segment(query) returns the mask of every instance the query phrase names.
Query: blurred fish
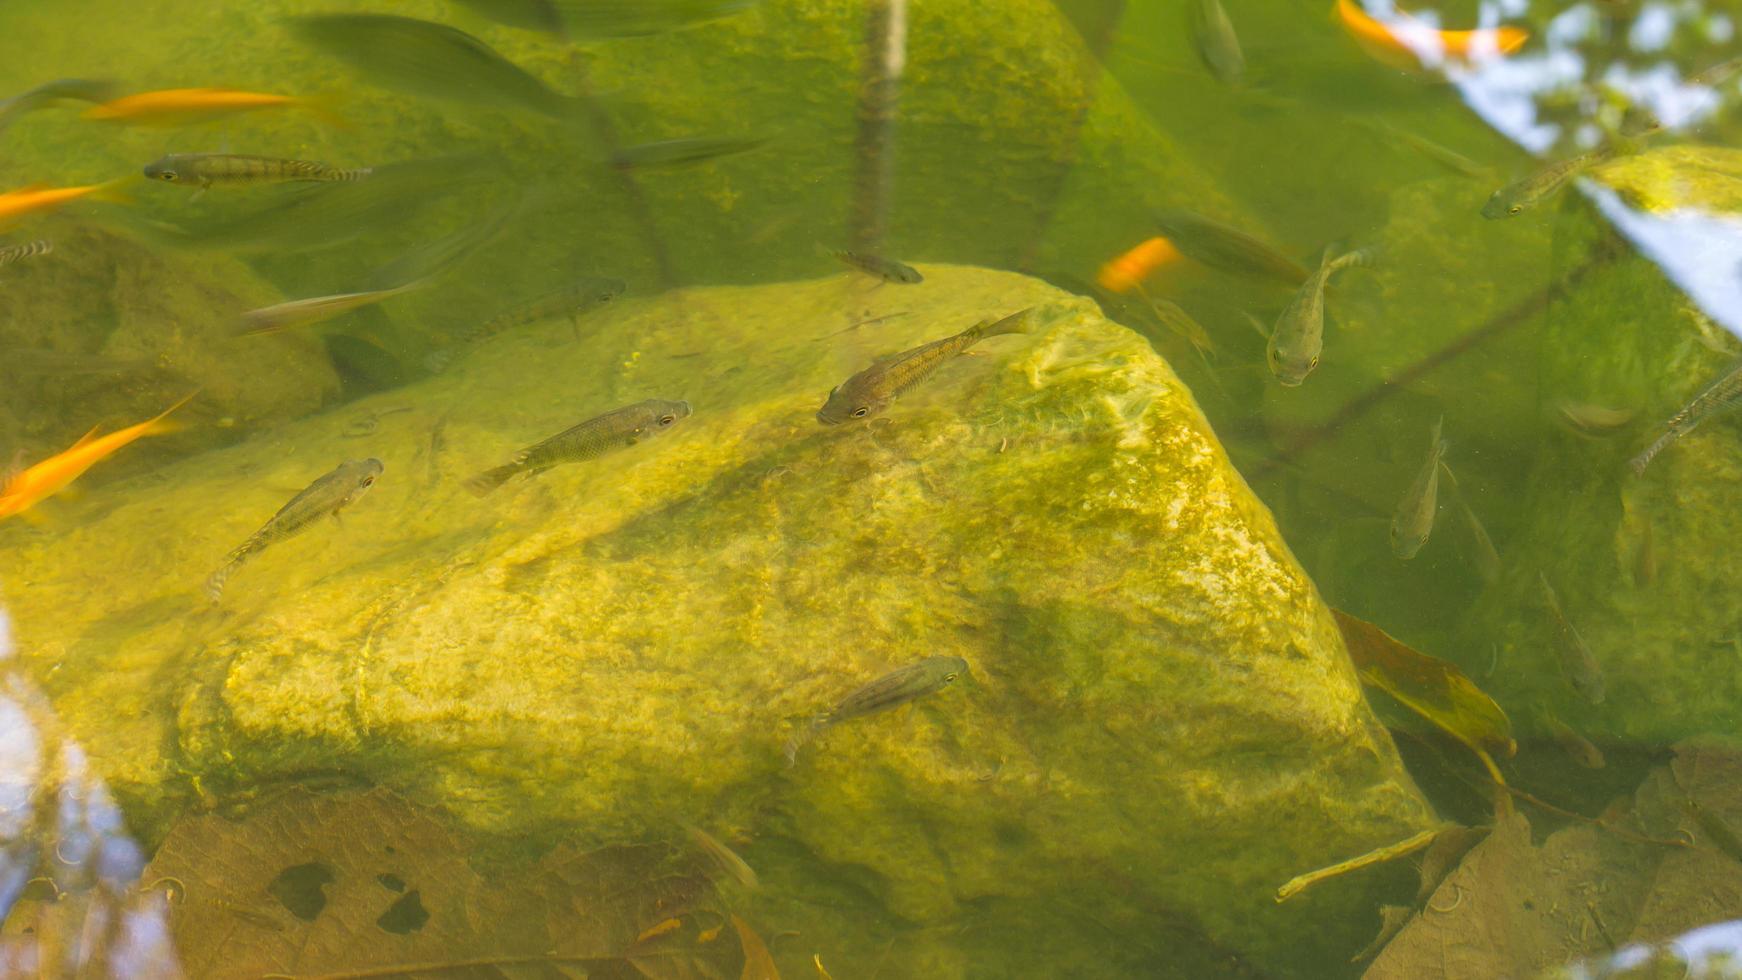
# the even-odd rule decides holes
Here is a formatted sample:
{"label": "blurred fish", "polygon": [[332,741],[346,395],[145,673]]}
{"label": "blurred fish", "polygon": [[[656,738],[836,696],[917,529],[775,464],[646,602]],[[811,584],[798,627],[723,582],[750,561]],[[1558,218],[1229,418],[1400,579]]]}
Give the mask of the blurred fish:
{"label": "blurred fish", "polygon": [[291,30],[306,43],[338,58],[379,85],[420,96],[497,107],[516,107],[558,118],[573,118],[580,103],[557,92],[477,38],[456,28],[423,20],[384,14],[326,14],[291,17]]}
{"label": "blurred fish", "polygon": [[880,414],[898,397],[922,382],[946,362],[961,354],[985,337],[1028,332],[1029,308],[995,321],[984,320],[953,336],[925,344],[879,361],[854,375],[832,390],[816,417],[820,423],[833,425]]}
{"label": "blurred fish", "polygon": [[1188,342],[1206,362],[1216,354],[1216,348],[1206,329],[1185,310],[1177,304],[1165,299],[1153,298],[1140,284],[1136,289],[1137,294],[1147,303],[1162,326]]}
{"label": "blurred fish", "polygon": [[1207,266],[1231,273],[1274,278],[1292,285],[1298,285],[1309,278],[1308,270],[1258,239],[1244,232],[1208,218],[1181,210],[1173,210],[1155,215],[1155,221],[1165,237],[1184,255]]}
{"label": "blurred fish", "polygon": [[795,761],[798,751],[827,728],[845,721],[889,710],[942,689],[969,672],[967,661],[955,656],[933,656],[891,671],[851,693],[831,709],[814,717],[808,725],[800,729],[786,745],[785,754],[789,766]]}
{"label": "blurred fish", "polygon": [[911,266],[891,258],[854,251],[826,249],[827,253],[839,261],[857,270],[887,282],[905,284],[916,284],[923,281],[923,276]]}
{"label": "blurred fish", "polygon": [[53,188],[38,184],[0,193],[0,227],[7,227],[33,214],[54,210],[69,203],[84,198],[127,204],[130,200],[123,189],[130,179],[120,179],[101,184],[58,188]]}
{"label": "blurred fish", "polygon": [[134,125],[172,127],[207,121],[235,114],[268,109],[297,108],[305,110],[331,124],[344,126],[344,122],[320,99],[219,88],[188,88],[138,93],[92,106],[82,113],[84,118]]}
{"label": "blurred fish", "polygon": [[1547,164],[1526,177],[1494,191],[1481,210],[1482,217],[1493,219],[1515,216],[1535,207],[1554,195],[1574,178],[1592,167],[1615,156],[1615,148],[1608,144],[1572,157]]}
{"label": "blurred fish", "polygon": [[1449,446],[1442,436],[1443,416],[1432,427],[1429,454],[1411,485],[1399,504],[1390,525],[1390,543],[1394,555],[1401,560],[1407,560],[1415,556],[1431,535],[1438,511],[1438,481],[1441,459]]}
{"label": "blurred fish", "polygon": [[1114,293],[1125,293],[1141,286],[1142,282],[1162,266],[1180,259],[1181,253],[1165,238],[1157,236],[1145,240],[1103,265],[1097,274],[1097,283],[1103,288]]}
{"label": "blurred fish", "polygon": [[1442,455],[1440,467],[1455,491],[1455,498],[1471,536],[1473,548],[1473,561],[1484,584],[1491,585],[1499,581],[1503,570],[1501,558],[1485,527],[1469,503],[1451,468],[1445,462]]}
{"label": "blurred fish", "polygon": [[154,418],[98,437],[94,428],[67,450],[34,465],[12,477],[0,491],[0,519],[24,512],[68,486],[91,467],[139,438],[171,432],[175,427],[166,417],[195,397],[189,394]]}
{"label": "blurred fish", "polygon": [[1693,430],[1706,420],[1728,412],[1742,404],[1742,361],[1739,361],[1698,393],[1691,401],[1664,424],[1664,432],[1644,450],[1629,462],[1635,474],[1642,474],[1653,459],[1672,443]]}
{"label": "blurred fish", "polygon": [[511,189],[507,198],[498,203],[477,220],[463,225],[449,234],[420,244],[371,273],[364,285],[368,289],[391,289],[403,283],[429,280],[454,268],[497,237],[512,218],[519,213],[522,202],[517,190]]}
{"label": "blurred fish", "polygon": [[735,852],[710,834],[684,821],[681,825],[690,839],[720,867],[746,889],[753,890],[759,888],[759,880],[754,870]]}
{"label": "blurred fish", "polygon": [[503,25],[548,33],[566,40],[567,30],[563,15],[552,0],[452,0],[457,4],[465,7],[486,18]]}
{"label": "blurred fish", "polygon": [[1192,16],[1193,38],[1201,59],[1214,76],[1225,84],[1238,85],[1242,79],[1245,68],[1245,60],[1234,28],[1220,0],[1192,0]]}
{"label": "blurred fish", "polygon": [[1375,133],[1387,141],[1410,148],[1452,171],[1479,180],[1492,180],[1495,175],[1494,168],[1482,164],[1448,147],[1370,116],[1350,115],[1348,119]]}
{"label": "blurred fish", "polygon": [[722,138],[694,137],[646,143],[621,149],[612,155],[612,165],[621,169],[639,169],[682,166],[704,162],[724,156],[756,150],[770,141],[766,138]]}
{"label": "blurred fish", "polygon": [[426,284],[422,279],[388,288],[299,299],[245,312],[241,317],[244,329],[239,332],[238,336],[254,336],[274,333],[293,327],[320,322],[361,307],[375,304],[418,288]]}
{"label": "blurred fish", "polygon": [[358,499],[373,486],[384,468],[379,460],[371,458],[344,462],[315,481],[285,504],[270,520],[227,556],[224,562],[207,580],[204,590],[213,602],[219,601],[228,580],[254,555],[279,542],[305,531],[320,519],[329,515],[338,521],[340,511]]}
{"label": "blurred fish", "polygon": [[1723,86],[1742,72],[1742,55],[1719,63],[1690,76],[1687,80],[1688,85],[1716,88]]}
{"label": "blurred fish", "polygon": [[0,247],[0,268],[17,262],[50,253],[53,249],[52,242],[45,240],[38,240],[15,245]]}
{"label": "blurred fish", "polygon": [[553,0],[572,31],[583,37],[602,38],[646,36],[694,26],[741,12],[755,6],[757,0]]}
{"label": "blurred fish", "polygon": [[204,189],[216,184],[253,184],[279,182],[338,182],[364,179],[372,172],[369,168],[347,169],[336,168],[320,162],[231,154],[171,154],[144,167],[143,174],[148,179],[171,183],[194,184]]}
{"label": "blurred fish", "polygon": [[1545,710],[1543,715],[1546,726],[1556,742],[1567,755],[1584,768],[1591,769],[1601,769],[1606,767],[1606,760],[1600,749],[1581,734],[1574,730],[1551,711]]}
{"label": "blurred fish", "polygon": [[1636,410],[1609,408],[1601,405],[1562,400],[1557,407],[1562,417],[1575,428],[1585,433],[1600,434],[1611,432],[1630,423],[1638,414]]}
{"label": "blurred fish", "polygon": [[59,101],[72,100],[91,102],[102,102],[112,97],[114,83],[104,80],[74,79],[61,79],[42,84],[10,98],[0,101],[0,132],[20,116],[49,106]]}
{"label": "blurred fish", "polygon": [[10,369],[28,377],[58,377],[92,375],[140,373],[154,369],[158,364],[150,357],[111,357],[100,355],[69,353],[46,349],[20,348],[0,348],[0,372]]}
{"label": "blurred fish", "polygon": [[692,413],[688,401],[649,399],[590,419],[517,453],[511,463],[487,471],[466,481],[465,487],[477,496],[485,496],[521,472],[533,477],[559,464],[592,459],[655,437]]}
{"label": "blurred fish", "polygon": [[1559,602],[1557,595],[1544,574],[1539,571],[1539,580],[1543,596],[1552,619],[1555,646],[1563,672],[1572,687],[1590,704],[1602,704],[1605,699],[1605,685],[1602,671],[1583,638],[1567,618]]}
{"label": "blurred fish", "polygon": [[[455,342],[455,347],[465,347],[519,326],[558,316],[566,316],[578,333],[580,317],[610,302],[624,292],[626,285],[622,280],[599,277],[585,277],[565,287],[542,295],[504,311],[459,336]],[[453,352],[441,352],[449,356],[441,360],[438,370],[445,366]]]}
{"label": "blurred fish", "polygon": [[1317,366],[1323,347],[1325,289],[1331,275],[1342,268],[1365,264],[1369,259],[1369,253],[1359,249],[1334,258],[1328,247],[1323,254],[1319,268],[1300,287],[1273,327],[1267,345],[1267,359],[1273,374],[1281,384],[1292,387],[1300,385]]}
{"label": "blurred fish", "polygon": [[1392,24],[1383,23],[1368,14],[1353,0],[1337,0],[1334,11],[1340,24],[1370,56],[1385,65],[1407,71],[1418,71],[1424,69],[1424,54],[1431,61],[1468,61],[1483,57],[1509,55],[1519,50],[1530,37],[1528,30],[1511,26],[1470,30],[1438,30],[1415,18],[1400,15]]}

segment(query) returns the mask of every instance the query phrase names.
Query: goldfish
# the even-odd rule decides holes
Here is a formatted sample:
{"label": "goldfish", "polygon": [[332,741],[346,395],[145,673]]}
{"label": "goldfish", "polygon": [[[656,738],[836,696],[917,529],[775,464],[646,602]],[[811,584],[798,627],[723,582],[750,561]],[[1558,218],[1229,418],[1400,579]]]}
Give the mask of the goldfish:
{"label": "goldfish", "polygon": [[934,656],[896,669],[855,690],[830,709],[816,716],[789,741],[785,753],[789,766],[793,763],[800,749],[825,729],[841,722],[889,710],[943,689],[970,671],[967,661],[957,656]]}
{"label": "goldfish", "polygon": [[984,320],[951,337],[928,343],[882,360],[855,374],[831,391],[824,405],[815,415],[820,423],[832,425],[880,414],[898,397],[925,380],[944,363],[963,353],[983,338],[992,336],[1028,332],[1027,317],[1030,310],[1025,309],[996,321]]}
{"label": "goldfish", "polygon": [[1153,219],[1161,231],[1178,251],[1190,258],[1207,266],[1235,274],[1274,278],[1291,285],[1297,285],[1309,278],[1309,272],[1301,265],[1252,235],[1208,218],[1181,209],[1156,214]]}
{"label": "goldfish", "polygon": [[1214,76],[1225,84],[1236,85],[1241,81],[1245,68],[1245,60],[1234,28],[1220,0],[1192,0],[1193,37],[1201,59]]}
{"label": "goldfish", "polygon": [[759,887],[759,880],[754,870],[738,855],[731,849],[707,832],[687,823],[682,823],[682,827],[693,842],[725,871],[747,889],[754,890]]}
{"label": "goldfish", "polygon": [[54,188],[38,184],[0,193],[0,227],[9,226],[32,214],[54,210],[67,204],[86,197],[118,203],[126,203],[129,199],[122,189],[128,180],[116,180],[100,184]]}
{"label": "goldfish", "polygon": [[299,299],[249,311],[241,314],[245,329],[239,335],[252,336],[273,333],[295,326],[319,322],[365,306],[375,304],[418,288],[425,283],[420,280],[388,288]]}
{"label": "goldfish", "polygon": [[93,429],[68,449],[13,476],[0,491],[0,519],[24,512],[68,486],[95,464],[140,438],[174,431],[174,426],[167,421],[168,416],[193,398],[195,394],[189,394],[154,418],[99,437]]}
{"label": "goldfish", "polygon": [[340,511],[357,500],[374,485],[385,468],[379,459],[370,458],[345,462],[316,480],[280,508],[270,520],[227,556],[224,562],[206,581],[206,593],[214,603],[219,601],[227,581],[254,555],[272,545],[305,531],[320,519],[330,515],[337,521]]}
{"label": "goldfish", "polygon": [[1394,555],[1402,560],[1412,559],[1426,542],[1431,534],[1438,510],[1438,480],[1441,460],[1449,445],[1442,437],[1443,417],[1432,427],[1429,454],[1407,492],[1400,502],[1390,525],[1390,541]]}
{"label": "goldfish", "polygon": [[52,242],[45,240],[38,240],[15,245],[0,247],[0,268],[16,262],[50,253],[53,248]]}
{"label": "goldfish", "polygon": [[655,437],[691,415],[692,409],[688,401],[649,399],[592,418],[517,453],[510,463],[484,472],[466,481],[465,487],[477,496],[485,496],[515,476],[523,473],[534,476],[559,464],[592,459]]}
{"label": "goldfish", "polygon": [[1424,67],[1424,57],[1467,62],[1483,56],[1510,55],[1520,49],[1530,37],[1528,30],[1512,26],[1471,30],[1437,30],[1414,18],[1401,16],[1392,24],[1383,23],[1365,12],[1354,0],[1336,0],[1334,13],[1345,29],[1368,54],[1381,63],[1403,70],[1418,71]]}
{"label": "goldfish", "polygon": [[1181,253],[1167,238],[1157,236],[1146,239],[1102,266],[1096,280],[1101,287],[1113,293],[1131,292],[1159,268],[1181,258]]}
{"label": "goldfish", "polygon": [[912,267],[894,259],[876,255],[845,250],[828,250],[828,254],[850,267],[890,283],[915,284],[922,282],[924,277]]}
{"label": "goldfish", "polygon": [[1298,289],[1294,297],[1277,320],[1267,343],[1267,359],[1272,372],[1281,384],[1291,387],[1300,385],[1317,366],[1323,347],[1324,309],[1325,292],[1330,276],[1341,268],[1365,264],[1369,258],[1369,252],[1357,250],[1333,258],[1332,250],[1324,251],[1319,268]]}
{"label": "goldfish", "polygon": [[171,154],[144,167],[143,173],[146,178],[167,183],[195,184],[204,189],[216,184],[252,184],[290,181],[339,182],[363,179],[371,174],[371,168],[342,169],[319,162],[232,154]]}
{"label": "goldfish", "polygon": [[322,100],[294,96],[219,88],[184,88],[138,93],[92,106],[83,112],[83,118],[144,126],[181,126],[245,112],[281,108],[303,108],[330,123],[343,124],[341,120],[327,108]]}
{"label": "goldfish", "polygon": [[1671,417],[1664,425],[1664,431],[1658,438],[1629,462],[1635,474],[1642,474],[1653,459],[1672,443],[1693,430],[1706,420],[1734,409],[1742,404],[1742,361],[1739,361],[1703,389],[1685,406]]}
{"label": "goldfish", "polygon": [[1571,686],[1591,704],[1603,704],[1606,695],[1603,672],[1585,641],[1565,615],[1555,591],[1544,574],[1539,571],[1539,581],[1545,603],[1551,615],[1556,649],[1563,672]]}

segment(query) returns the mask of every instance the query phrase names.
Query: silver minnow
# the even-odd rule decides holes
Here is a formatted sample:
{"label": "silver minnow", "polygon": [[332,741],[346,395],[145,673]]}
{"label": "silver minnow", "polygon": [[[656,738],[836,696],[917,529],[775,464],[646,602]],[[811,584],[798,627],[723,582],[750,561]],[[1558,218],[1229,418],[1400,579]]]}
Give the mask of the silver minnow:
{"label": "silver minnow", "polygon": [[792,764],[801,748],[828,727],[851,719],[889,710],[942,689],[969,672],[967,661],[957,656],[934,656],[894,670],[854,691],[831,709],[815,717],[790,740],[785,751],[788,765]]}
{"label": "silver minnow", "polygon": [[1267,358],[1271,371],[1281,384],[1292,387],[1300,385],[1319,363],[1323,342],[1325,292],[1330,276],[1345,267],[1365,264],[1369,259],[1370,252],[1359,249],[1334,258],[1327,248],[1317,270],[1300,285],[1294,297],[1277,320],[1267,346]]}
{"label": "silver minnow", "polygon": [[1438,509],[1438,481],[1441,460],[1449,444],[1442,437],[1443,417],[1433,425],[1429,454],[1407,492],[1400,502],[1390,525],[1390,540],[1392,551],[1399,559],[1406,560],[1414,557],[1431,535]]}
{"label": "silver minnow", "polygon": [[520,473],[535,475],[563,463],[587,460],[631,446],[660,434],[691,414],[692,410],[688,401],[649,399],[590,419],[521,451],[508,464],[488,470],[465,482],[467,489],[481,498]]}
{"label": "silver minnow", "polygon": [[345,462],[315,481],[285,504],[268,522],[228,555],[224,563],[207,579],[206,592],[213,602],[219,601],[228,579],[254,555],[273,544],[301,533],[323,517],[331,516],[337,521],[340,511],[358,499],[372,487],[384,469],[381,460],[371,458]]}

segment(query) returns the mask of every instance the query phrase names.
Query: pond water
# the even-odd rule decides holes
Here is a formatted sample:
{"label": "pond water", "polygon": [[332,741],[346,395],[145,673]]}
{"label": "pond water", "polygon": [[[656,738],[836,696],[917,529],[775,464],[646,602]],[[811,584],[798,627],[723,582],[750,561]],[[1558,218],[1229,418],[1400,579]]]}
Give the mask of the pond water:
{"label": "pond water", "polygon": [[0,6],[0,972],[1,977],[1742,977],[1742,449],[1730,411],[1742,403],[1742,8],[1729,0],[1288,4],[1270,0],[415,0],[170,4],[79,0]]}

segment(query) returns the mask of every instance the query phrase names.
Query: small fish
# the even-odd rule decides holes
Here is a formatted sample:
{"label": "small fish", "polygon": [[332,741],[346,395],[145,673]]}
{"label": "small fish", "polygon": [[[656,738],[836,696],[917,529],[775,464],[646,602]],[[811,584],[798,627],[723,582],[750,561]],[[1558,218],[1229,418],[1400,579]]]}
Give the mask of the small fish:
{"label": "small fish", "polygon": [[216,184],[253,184],[279,182],[343,182],[364,179],[372,172],[370,168],[340,169],[319,162],[232,154],[171,154],[144,167],[143,174],[148,179],[171,183],[194,184],[204,189]]}
{"label": "small fish", "polygon": [[299,299],[245,312],[241,317],[244,328],[238,336],[253,336],[274,333],[296,326],[316,323],[368,305],[372,305],[421,287],[425,283],[420,280],[388,288]]}
{"label": "small fish", "polygon": [[305,43],[343,61],[379,85],[420,96],[495,107],[521,108],[562,120],[575,117],[582,103],[555,91],[473,35],[444,24],[387,14],[325,14],[291,17],[291,30]]}
{"label": "small fish", "polygon": [[285,504],[270,520],[227,556],[225,562],[207,579],[205,591],[213,602],[219,601],[227,581],[254,555],[272,545],[305,531],[320,519],[330,515],[337,521],[340,511],[365,494],[375,483],[383,470],[383,464],[376,458],[344,462],[315,481]]}
{"label": "small fish", "polygon": [[1155,215],[1154,220],[1164,236],[1184,255],[1207,266],[1231,273],[1273,278],[1296,286],[1310,278],[1308,270],[1252,235],[1205,217],[1181,210],[1174,210]]}
{"label": "small fish", "polygon": [[1428,457],[1399,504],[1390,524],[1390,541],[1393,554],[1402,561],[1413,558],[1430,537],[1438,510],[1438,480],[1441,460],[1449,445],[1442,436],[1443,417],[1433,425]]}
{"label": "small fish", "polygon": [[1267,358],[1271,371],[1281,384],[1291,387],[1300,385],[1318,364],[1323,346],[1325,290],[1331,275],[1342,268],[1367,264],[1369,252],[1356,250],[1334,258],[1331,249],[1324,252],[1319,268],[1300,287],[1273,327],[1267,345]]}
{"label": "small fish", "polygon": [[611,158],[612,165],[624,170],[679,166],[704,162],[725,156],[748,152],[759,148],[770,141],[765,138],[718,138],[696,137],[646,143],[618,150]]}
{"label": "small fish", "polygon": [[655,437],[691,415],[692,409],[687,401],[648,399],[590,419],[517,453],[511,463],[484,472],[465,482],[467,489],[479,497],[487,495],[515,476],[523,473],[534,476],[560,464],[592,459]]}
{"label": "small fish", "polygon": [[95,105],[82,112],[84,118],[134,125],[176,127],[251,111],[285,108],[301,108],[332,124],[344,124],[320,99],[219,88],[186,88],[138,93]]}
{"label": "small fish", "polygon": [[1365,12],[1355,0],[1337,0],[1334,11],[1341,25],[1371,57],[1385,65],[1407,71],[1424,70],[1423,55],[1464,62],[1484,56],[1492,57],[1512,54],[1521,48],[1530,36],[1527,30],[1511,26],[1470,30],[1438,30],[1415,18],[1400,15],[1392,24],[1383,23]]}
{"label": "small fish", "polygon": [[738,935],[745,962],[740,973],[740,980],[781,980],[778,968],[766,944],[743,919],[731,912],[729,917]]}
{"label": "small fish", "polygon": [[1596,404],[1567,401],[1561,401],[1558,406],[1559,412],[1566,421],[1580,431],[1592,434],[1601,434],[1614,431],[1630,423],[1637,415],[1637,411],[1630,409],[1616,409]]}
{"label": "small fish", "polygon": [[560,39],[567,39],[567,28],[561,12],[552,0],[452,0],[458,4],[468,8],[482,16],[503,25],[548,33]]}
{"label": "small fish", "polygon": [[1205,328],[1183,308],[1169,300],[1152,297],[1139,285],[1136,292],[1148,305],[1161,325],[1190,344],[1207,363],[1215,355],[1216,349],[1213,341]]}
{"label": "small fish", "polygon": [[1181,259],[1181,253],[1165,238],[1157,236],[1147,239],[1103,265],[1097,274],[1097,283],[1103,288],[1116,294],[1129,292],[1141,286],[1142,282],[1162,266]]}
{"label": "small fish", "polygon": [[1585,641],[1564,614],[1557,595],[1544,574],[1539,571],[1539,580],[1545,602],[1553,620],[1555,646],[1564,674],[1573,688],[1592,705],[1602,704],[1605,699],[1605,685],[1602,671]]}
{"label": "small fish", "polygon": [[45,239],[10,246],[0,247],[0,268],[17,262],[50,253],[53,249],[53,244]]}
{"label": "small fish", "polygon": [[925,380],[944,363],[961,354],[986,337],[1027,332],[1029,308],[995,321],[984,320],[953,336],[925,344],[882,360],[855,374],[832,390],[816,417],[820,423],[832,425],[870,417],[881,413],[898,397]]}
{"label": "small fish", "polygon": [[20,116],[49,106],[59,101],[72,100],[91,102],[102,102],[112,97],[114,85],[108,81],[81,79],[61,79],[42,84],[10,98],[0,101],[0,132]]}
{"label": "small fish", "polygon": [[1476,179],[1487,181],[1494,178],[1494,169],[1478,162],[1450,148],[1414,133],[1373,118],[1362,116],[1350,116],[1350,120],[1395,144],[1402,144],[1454,172]]}
{"label": "small fish", "polygon": [[880,279],[886,282],[904,284],[916,284],[923,281],[923,277],[917,270],[906,264],[890,258],[845,250],[827,250],[830,255],[845,264],[857,270]]}
{"label": "small fish", "polygon": [[1479,575],[1485,584],[1492,585],[1500,579],[1503,569],[1501,558],[1485,527],[1468,502],[1461,487],[1452,471],[1442,457],[1440,461],[1440,468],[1456,492],[1455,498],[1471,536],[1474,552],[1474,561]]}
{"label": "small fish", "polygon": [[1742,404],[1742,361],[1739,361],[1698,393],[1691,401],[1664,424],[1664,432],[1649,446],[1629,462],[1635,474],[1642,474],[1653,459],[1672,443],[1693,430],[1705,421],[1734,409]]}
{"label": "small fish", "polygon": [[892,709],[945,688],[970,671],[967,662],[956,656],[934,656],[896,669],[857,689],[831,709],[816,716],[789,741],[785,753],[789,766],[793,763],[799,750],[826,729],[842,722]]}
{"label": "small fish", "polygon": [[100,184],[54,188],[38,184],[0,193],[0,227],[7,227],[30,215],[54,210],[74,201],[87,197],[117,203],[127,203],[131,200],[122,190],[129,180],[121,179]]}
{"label": "small fish", "polygon": [[154,418],[98,437],[94,428],[68,449],[13,476],[0,491],[0,519],[22,513],[68,486],[92,466],[140,438],[174,431],[175,427],[166,417],[195,397],[189,394]]}
{"label": "small fish", "polygon": [[1551,711],[1544,714],[1545,724],[1557,743],[1565,753],[1581,766],[1588,769],[1601,769],[1606,767],[1606,760],[1600,749],[1593,743],[1572,728]]}
{"label": "small fish", "polygon": [[729,847],[705,831],[686,822],[681,824],[686,833],[697,847],[705,853],[746,889],[753,890],[759,888],[759,880],[753,869]]}
{"label": "small fish", "polygon": [[1716,88],[1724,85],[1742,72],[1742,55],[1721,62],[1691,76],[1687,80],[1687,85]]}
{"label": "small fish", "polygon": [[1550,198],[1576,177],[1592,167],[1615,156],[1615,148],[1605,145],[1569,158],[1549,163],[1520,180],[1494,191],[1481,210],[1482,216],[1489,219],[1498,219],[1518,215]]}
{"label": "small fish", "polygon": [[1234,28],[1220,0],[1192,0],[1193,37],[1200,56],[1205,65],[1217,79],[1228,85],[1238,85],[1244,74],[1245,60]]}

